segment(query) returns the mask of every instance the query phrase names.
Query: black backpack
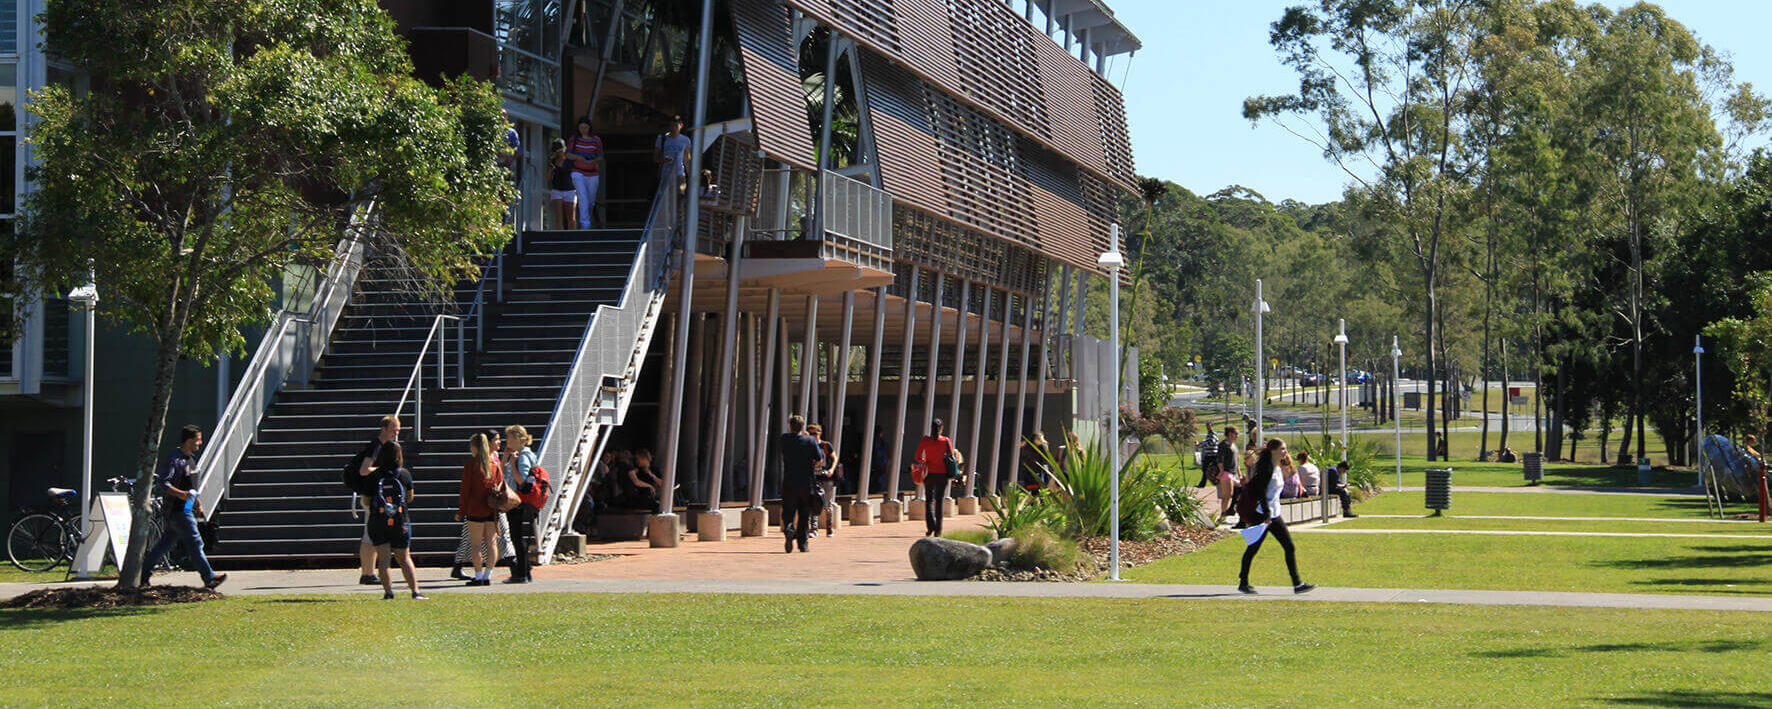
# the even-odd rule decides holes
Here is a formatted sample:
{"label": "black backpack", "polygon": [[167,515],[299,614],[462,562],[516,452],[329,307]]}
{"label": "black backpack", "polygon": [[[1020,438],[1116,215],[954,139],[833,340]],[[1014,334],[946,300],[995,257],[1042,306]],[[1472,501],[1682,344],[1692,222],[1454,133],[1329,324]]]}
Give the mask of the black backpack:
{"label": "black backpack", "polygon": [[371,450],[376,446],[366,446],[363,450],[352,456],[341,472],[341,483],[353,492],[359,494],[367,494],[366,488],[368,481],[360,473],[361,466],[365,459],[371,455]]}
{"label": "black backpack", "polygon": [[405,513],[406,495],[405,485],[401,481],[397,471],[385,471],[375,477],[375,482],[371,491],[375,498],[371,509],[379,509],[382,517],[387,525],[393,525],[396,520],[402,519]]}

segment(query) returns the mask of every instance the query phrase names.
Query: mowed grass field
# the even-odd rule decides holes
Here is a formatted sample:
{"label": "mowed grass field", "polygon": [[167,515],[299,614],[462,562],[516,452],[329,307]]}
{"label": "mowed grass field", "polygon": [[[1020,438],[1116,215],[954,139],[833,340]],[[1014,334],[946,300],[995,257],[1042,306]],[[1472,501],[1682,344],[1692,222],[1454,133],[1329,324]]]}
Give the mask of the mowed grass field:
{"label": "mowed grass field", "polygon": [[1758,706],[1772,703],[1763,661],[1772,644],[1767,617],[1748,613],[1431,605],[1132,600],[654,595],[442,595],[426,603],[360,597],[242,597],[195,605],[108,611],[0,611],[0,675],[8,678],[4,704],[66,706],[465,706],[469,705],[888,706],[1440,706],[1607,706],[1630,705]]}

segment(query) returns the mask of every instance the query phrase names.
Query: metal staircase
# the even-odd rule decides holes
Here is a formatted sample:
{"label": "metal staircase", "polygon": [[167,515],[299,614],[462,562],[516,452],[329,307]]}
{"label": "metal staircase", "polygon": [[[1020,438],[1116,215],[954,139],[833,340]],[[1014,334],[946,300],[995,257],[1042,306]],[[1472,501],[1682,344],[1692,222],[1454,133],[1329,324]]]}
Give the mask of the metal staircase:
{"label": "metal staircase", "polygon": [[548,425],[549,432],[538,451],[539,464],[551,472],[555,486],[535,521],[540,563],[549,564],[562,534],[568,529],[583,500],[592,463],[599,458],[611,432],[625,419],[663,306],[673,267],[690,267],[672,262],[679,218],[677,179],[661,179],[655,200],[618,302],[599,306],[584,331]]}

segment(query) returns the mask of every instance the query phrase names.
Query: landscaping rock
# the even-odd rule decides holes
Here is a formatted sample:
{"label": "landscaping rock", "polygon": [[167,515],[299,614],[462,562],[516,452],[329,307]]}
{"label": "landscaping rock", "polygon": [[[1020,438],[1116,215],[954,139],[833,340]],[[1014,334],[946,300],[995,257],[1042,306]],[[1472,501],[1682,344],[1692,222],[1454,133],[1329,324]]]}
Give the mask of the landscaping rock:
{"label": "landscaping rock", "polygon": [[991,564],[992,554],[986,547],[957,540],[934,537],[926,537],[917,540],[910,548],[909,552],[911,564],[918,580],[957,580],[973,576]]}
{"label": "landscaping rock", "polygon": [[991,556],[990,562],[992,566],[1001,565],[1018,549],[1018,541],[1013,538],[1005,538],[990,542],[986,546]]}

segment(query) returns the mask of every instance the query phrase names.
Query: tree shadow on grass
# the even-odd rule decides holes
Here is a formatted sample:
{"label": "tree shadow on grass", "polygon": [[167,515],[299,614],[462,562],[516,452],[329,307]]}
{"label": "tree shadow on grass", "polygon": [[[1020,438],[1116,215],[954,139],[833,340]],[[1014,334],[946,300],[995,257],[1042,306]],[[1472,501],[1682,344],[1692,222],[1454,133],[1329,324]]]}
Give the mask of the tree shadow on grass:
{"label": "tree shadow on grass", "polygon": [[1769,640],[1707,640],[1703,641],[1676,641],[1661,643],[1607,643],[1561,647],[1526,647],[1479,651],[1470,654],[1474,657],[1497,659],[1557,658],[1594,653],[1621,652],[1725,653],[1762,650],[1768,646]]}
{"label": "tree shadow on grass", "polygon": [[1707,709],[1758,709],[1772,705],[1772,693],[1764,692],[1699,691],[1660,691],[1642,695],[1594,697],[1594,701],[1600,704],[1639,705]]}
{"label": "tree shadow on grass", "polygon": [[[63,609],[55,608],[11,609],[0,609],[0,637],[9,632],[81,620],[118,618],[154,614],[168,610],[172,605],[144,606]],[[4,640],[0,640],[0,645],[8,644]]]}
{"label": "tree shadow on grass", "polygon": [[1735,553],[1728,555],[1717,555],[1669,557],[1629,560],[1606,560],[1590,562],[1592,566],[1621,569],[1686,569],[1758,567],[1772,564],[1772,553],[1763,553],[1769,550],[1765,547],[1751,547],[1752,551],[1761,553]]}
{"label": "tree shadow on grass", "polygon": [[[1772,579],[1762,578],[1737,579],[1733,578],[1658,578],[1632,581],[1638,585],[1694,587],[1706,594],[1725,594],[1761,596],[1772,595]],[[1737,588],[1727,588],[1732,585]]]}

